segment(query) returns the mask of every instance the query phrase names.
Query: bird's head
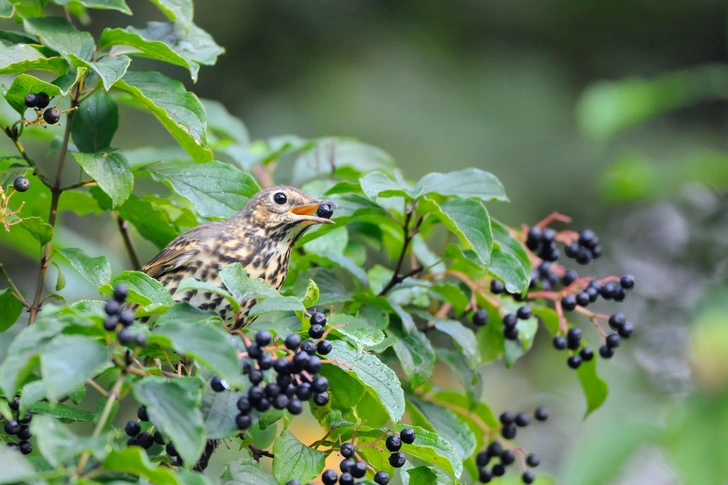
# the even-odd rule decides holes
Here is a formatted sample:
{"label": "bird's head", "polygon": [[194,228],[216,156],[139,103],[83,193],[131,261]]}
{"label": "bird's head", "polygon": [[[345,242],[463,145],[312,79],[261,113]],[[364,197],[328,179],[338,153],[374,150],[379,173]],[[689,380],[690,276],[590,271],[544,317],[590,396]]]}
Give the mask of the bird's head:
{"label": "bird's head", "polygon": [[330,219],[333,213],[334,202],[317,199],[294,187],[282,185],[276,185],[262,190],[253,196],[239,214],[243,218],[249,223],[260,228],[270,236],[280,236],[288,239],[300,237],[307,229],[316,224],[334,224]]}

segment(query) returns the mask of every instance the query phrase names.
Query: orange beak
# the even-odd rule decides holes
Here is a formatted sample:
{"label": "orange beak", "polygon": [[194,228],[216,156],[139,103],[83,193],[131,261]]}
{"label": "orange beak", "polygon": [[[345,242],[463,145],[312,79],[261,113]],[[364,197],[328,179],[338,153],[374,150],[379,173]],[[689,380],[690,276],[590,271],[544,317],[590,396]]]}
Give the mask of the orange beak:
{"label": "orange beak", "polygon": [[321,204],[311,204],[309,205],[298,206],[293,208],[288,212],[298,215],[311,216],[315,214],[318,210]]}

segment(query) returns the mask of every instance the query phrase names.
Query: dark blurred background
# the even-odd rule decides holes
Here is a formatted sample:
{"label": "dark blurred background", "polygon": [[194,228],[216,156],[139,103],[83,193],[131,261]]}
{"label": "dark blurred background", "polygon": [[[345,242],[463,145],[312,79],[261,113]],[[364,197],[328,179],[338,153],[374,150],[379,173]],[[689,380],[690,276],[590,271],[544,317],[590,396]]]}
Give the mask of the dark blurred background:
{"label": "dark blurred background", "polygon": [[[135,59],[136,70],[147,64],[182,80],[201,97],[219,100],[246,123],[253,139],[292,133],[303,137],[352,136],[390,152],[408,178],[471,166],[494,172],[503,182],[512,202],[487,209],[508,224],[533,223],[555,210],[574,217],[574,229],[593,228],[604,240],[605,256],[595,268],[599,275],[633,273],[638,287],[620,309],[636,324],[637,332],[612,361],[600,361],[600,369],[612,391],[604,407],[582,422],[584,403],[576,378],[542,334],[531,353],[506,373],[499,362],[484,368],[485,398],[496,411],[529,409],[544,403],[553,415],[548,424],[526,430],[519,444],[542,455],[541,472],[560,484],[720,484],[728,479],[728,401],[725,397],[728,329],[725,314],[727,227],[725,190],[728,180],[726,133],[728,115],[727,3],[705,0],[687,2],[646,0],[579,1],[567,0],[417,1],[282,1],[196,0],[195,22],[227,50],[214,67],[202,67],[196,86],[184,70]],[[154,120],[125,108],[116,142],[123,149],[172,142]],[[93,11],[92,31],[98,36],[102,28],[164,19],[148,1],[128,0],[136,16]],[[111,262],[116,272],[126,267],[123,259]],[[142,246],[146,256],[152,256],[152,246]]]}

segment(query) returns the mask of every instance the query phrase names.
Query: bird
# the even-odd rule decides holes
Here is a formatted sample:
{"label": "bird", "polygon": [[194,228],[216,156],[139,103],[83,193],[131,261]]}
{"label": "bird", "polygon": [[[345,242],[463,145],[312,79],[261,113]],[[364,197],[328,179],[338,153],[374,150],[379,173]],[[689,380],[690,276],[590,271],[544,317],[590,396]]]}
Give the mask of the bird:
{"label": "bird", "polygon": [[319,200],[292,186],[276,185],[259,191],[249,199],[245,206],[229,219],[204,223],[185,232],[173,240],[156,256],[141,268],[142,272],[157,280],[168,290],[175,301],[186,301],[202,310],[217,312],[225,323],[237,329],[250,324],[255,318],[248,318],[248,312],[256,302],[253,298],[243,302],[239,312],[235,313],[227,300],[220,294],[196,290],[177,291],[181,282],[189,277],[226,289],[220,277],[220,270],[228,264],[239,262],[250,278],[260,278],[279,291],[286,279],[292,248],[305,232],[316,225],[334,223],[331,219],[335,204],[327,200]]}

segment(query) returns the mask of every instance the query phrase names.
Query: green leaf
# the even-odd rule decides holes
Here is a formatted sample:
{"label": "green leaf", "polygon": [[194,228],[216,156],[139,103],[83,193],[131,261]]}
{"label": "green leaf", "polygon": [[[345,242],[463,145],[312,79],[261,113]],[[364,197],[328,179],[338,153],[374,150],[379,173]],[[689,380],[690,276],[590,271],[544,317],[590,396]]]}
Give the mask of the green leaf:
{"label": "green leaf", "polygon": [[462,314],[470,303],[469,298],[460,287],[451,283],[440,283],[442,284],[435,285],[430,288],[430,291],[440,296],[440,300],[451,304],[457,315],[462,315]]}
{"label": "green leaf", "polygon": [[161,11],[171,20],[177,20],[181,22],[185,25],[191,25],[193,18],[193,4],[192,0],[151,0],[151,2],[158,6]]}
{"label": "green leaf", "polygon": [[22,304],[11,292],[9,288],[0,289],[0,332],[4,332],[14,324],[20,316],[24,308]]}
{"label": "green leaf", "polygon": [[89,422],[93,421],[95,416],[93,413],[76,409],[60,404],[53,404],[45,402],[38,402],[28,407],[28,410],[34,415],[46,415],[58,419],[80,422]]}
{"label": "green leaf", "polygon": [[98,287],[109,282],[111,278],[111,270],[109,262],[105,256],[93,257],[88,256],[83,250],[77,248],[59,249],[58,253],[64,256],[77,271],[88,281],[95,287]]}
{"label": "green leaf", "polygon": [[43,347],[40,353],[40,361],[41,373],[47,396],[53,400],[57,400],[65,396],[79,386],[84,385],[87,379],[93,376],[97,367],[110,359],[110,351],[106,346],[102,345],[88,337],[77,335],[59,335]]}
{"label": "green leaf", "polygon": [[260,190],[252,176],[228,164],[218,161],[200,164],[189,161],[164,161],[145,166],[155,181],[167,183],[174,191],[190,200],[202,217],[231,217],[245,206],[249,198]]}
{"label": "green leaf", "polygon": [[234,297],[222,288],[214,284],[197,280],[193,278],[187,278],[180,282],[177,288],[177,294],[182,294],[182,292],[190,290],[193,291],[204,292],[208,292],[219,295],[225,298],[232,307],[233,313],[238,313],[240,306]]}
{"label": "green leaf", "polygon": [[134,178],[126,158],[119,152],[100,151],[95,153],[90,153],[72,152],[73,157],[90,176],[94,178],[99,186],[112,200],[113,208],[125,203],[132,191],[134,182]]}
{"label": "green leaf", "polygon": [[35,416],[30,425],[32,434],[36,437],[39,449],[44,458],[55,468],[88,450],[97,460],[102,460],[107,454],[106,450],[111,444],[111,434],[107,434],[96,437],[79,436],[72,432],[69,428],[47,415],[45,416]]}
{"label": "green leaf", "polygon": [[302,312],[306,309],[298,298],[289,296],[276,296],[274,297],[268,298],[257,303],[251,308],[248,314],[250,316],[258,315],[275,311],[298,311]]}
{"label": "green leaf", "polygon": [[346,373],[341,368],[334,366],[323,366],[320,374],[326,377],[329,382],[329,392],[331,396],[331,404],[333,408],[345,411],[353,409],[361,400],[365,393],[364,387],[352,376]]}
{"label": "green leaf", "polygon": [[465,459],[472,455],[475,450],[476,444],[474,436],[467,424],[460,420],[455,413],[437,404],[422,400],[409,395],[408,403],[414,406],[422,413],[434,430],[454,447],[461,459]]}
{"label": "green leaf", "polygon": [[53,227],[44,221],[39,217],[33,216],[31,217],[23,218],[19,226],[27,231],[42,245],[49,243],[53,237]]}
{"label": "green leaf", "polygon": [[169,63],[183,67],[190,71],[192,79],[196,82],[200,65],[214,65],[219,55],[224,53],[224,49],[219,46],[208,33],[193,24],[185,25],[180,22],[149,22],[144,29],[137,29],[133,27],[110,29],[105,29],[100,38],[100,48],[104,50],[112,46],[125,46],[112,49],[112,54],[121,53],[140,56]]}
{"label": "green leaf", "polygon": [[379,171],[370,172],[365,176],[360,179],[361,188],[368,197],[373,200],[379,197],[404,197],[413,199],[422,194],[416,189],[402,178],[401,172],[395,169],[395,181],[383,172]]}
{"label": "green leaf", "polygon": [[[131,446],[118,451],[111,451],[105,459],[103,463],[104,469],[124,472],[136,476],[144,477],[152,483],[156,485],[184,485],[174,472],[165,466],[157,465],[151,462],[143,448],[136,446]],[[179,452],[179,447],[175,441],[175,446]]]}
{"label": "green leaf", "polygon": [[132,193],[127,200],[117,209],[121,218],[130,223],[138,230],[141,236],[155,244],[158,249],[162,249],[170,242],[179,235],[177,230],[170,220],[168,215],[165,211],[161,210],[146,200],[138,198]]}
{"label": "green leaf", "polygon": [[[172,441],[183,460],[188,463],[195,463],[204,449],[205,443],[203,420],[199,407],[200,394],[198,387],[197,392],[192,392],[191,386],[180,381],[185,378],[171,379],[154,376],[148,376],[135,383],[132,387],[135,398],[146,407],[151,422],[160,429],[162,433]],[[196,384],[201,382],[195,378]]]}
{"label": "green leaf", "polygon": [[303,305],[307,308],[312,307],[318,300],[320,295],[320,291],[318,286],[313,280],[309,279],[305,294],[301,298]]}
{"label": "green leaf", "polygon": [[420,467],[412,468],[405,471],[402,475],[404,485],[438,485],[437,476],[429,467],[421,466]]}
{"label": "green leaf", "polygon": [[101,79],[104,87],[107,91],[111,89],[114,84],[125,75],[131,62],[130,58],[124,55],[120,55],[116,56],[105,56],[95,62],[89,62],[84,64],[97,73]]}
{"label": "green leaf", "polygon": [[72,127],[72,138],[79,151],[87,153],[96,153],[110,146],[115,133],[118,127],[118,107],[112,98],[103,90],[97,90],[80,105],[75,114]]}
{"label": "green leaf", "polygon": [[156,116],[169,132],[182,146],[195,161],[204,162],[212,160],[212,152],[206,140],[206,115],[203,107],[198,98],[192,93],[186,91],[182,83],[157,72],[128,71],[121,80],[117,81],[114,87],[130,94],[135,102],[139,104]]}
{"label": "green leaf", "polygon": [[477,369],[481,362],[480,355],[477,344],[477,340],[473,331],[457,321],[453,320],[445,320],[433,319],[434,325],[437,330],[450,336],[453,342],[468,361],[472,369]]}
{"label": "green leaf", "polygon": [[31,93],[45,93],[51,98],[65,93],[57,86],[46,82],[27,74],[19,74],[13,81],[10,87],[7,91],[3,87],[3,95],[12,108],[22,115],[28,109],[24,102],[25,97]]}
{"label": "green leaf", "polygon": [[491,219],[491,224],[494,241],[493,250],[490,261],[489,272],[503,282],[509,292],[519,294],[526,290],[530,281],[531,273],[531,265],[530,260],[521,242],[511,236],[507,228],[498,221]]}
{"label": "green leaf", "polygon": [[422,332],[415,330],[408,335],[397,339],[393,345],[393,349],[402,366],[402,368],[410,381],[410,386],[414,389],[428,382],[431,376],[435,366],[436,356],[428,338]]}
{"label": "green leaf", "polygon": [[29,70],[47,70],[59,75],[65,74],[68,70],[68,64],[62,57],[45,57],[37,50],[31,46],[26,44],[17,44],[9,46],[0,43],[0,74],[19,74]]}
{"label": "green leaf", "polygon": [[420,206],[422,210],[436,214],[442,223],[447,229],[458,237],[462,245],[467,249],[473,250],[477,256],[479,263],[483,266],[487,266],[490,260],[491,251],[493,246],[493,240],[491,232],[491,223],[487,211],[481,202],[473,200],[455,199],[448,201],[440,205],[432,199],[424,198]]}
{"label": "green leaf", "polygon": [[219,316],[211,312],[203,311],[187,302],[179,302],[173,305],[167,312],[160,315],[156,322],[156,326],[164,326],[169,324],[173,324],[179,321],[184,321],[191,325],[200,324],[211,322],[221,326],[221,321]]}
{"label": "green leaf", "polygon": [[475,198],[485,201],[508,201],[502,184],[494,175],[476,168],[468,168],[455,172],[443,173],[431,172],[420,179],[415,188],[423,194],[433,193],[445,196],[453,196],[461,198]]}
{"label": "green leaf", "polygon": [[218,101],[207,99],[201,99],[207,115],[208,123],[208,128],[216,134],[227,138],[239,145],[245,146],[249,144],[249,134],[247,128],[240,119],[232,115],[223,104]]}
{"label": "green leaf", "polygon": [[229,383],[237,385],[241,382],[241,369],[236,353],[229,335],[214,325],[207,323],[192,324],[185,321],[176,321],[157,326],[152,332],[152,336],[160,335],[166,337],[177,352],[191,357],[212,370]]}
{"label": "green leaf", "polygon": [[90,33],[77,30],[72,24],[62,17],[33,17],[24,19],[24,26],[26,32],[36,35],[42,39],[44,44],[66,57],[72,54],[85,61],[90,59],[94,51],[95,43]]}
{"label": "green leaf", "polygon": [[293,434],[286,430],[277,438],[273,449],[274,457],[272,466],[274,475],[280,484],[288,483],[291,480],[298,480],[304,483],[309,482],[320,474],[324,467],[325,463],[325,453],[308,447],[299,441]]}
{"label": "green leaf", "polygon": [[[18,176],[27,176],[27,172],[31,168],[26,165],[16,164],[12,164],[5,170],[0,171],[0,185],[7,194],[8,187],[10,187]],[[22,157],[17,156],[17,160],[22,160]]]}
{"label": "green leaf", "polygon": [[384,333],[380,330],[372,327],[366,320],[340,313],[335,313],[330,319],[330,323],[334,325],[345,325],[334,329],[333,333],[341,336],[358,347],[372,347],[377,345],[383,341],[385,337]]}
{"label": "green leaf", "polygon": [[81,216],[91,214],[100,214],[102,211],[97,200],[87,192],[76,191],[72,191],[65,191],[60,199],[58,209],[60,211],[71,210]]}
{"label": "green leaf", "polygon": [[400,387],[398,378],[392,369],[385,365],[375,356],[370,354],[357,352],[343,341],[332,341],[333,350],[329,355],[329,359],[344,363],[352,368],[340,367],[343,371],[355,377],[364,387],[374,400],[380,404],[388,414],[392,421],[396,422],[400,420],[404,412],[405,404],[404,393]]}
{"label": "green leaf", "polygon": [[[144,306],[148,309],[160,306],[172,306],[174,302],[168,291],[157,281],[144,273],[137,271],[124,271],[117,276],[112,280],[111,285],[113,287],[123,283],[129,288],[129,296],[126,300],[132,303]],[[106,287],[102,287],[107,295],[112,293],[111,288]]]}
{"label": "green leaf", "polygon": [[582,362],[581,366],[576,370],[583,391],[587,402],[587,408],[584,417],[586,418],[592,412],[600,407],[605,401],[608,394],[608,384],[597,374],[596,365],[596,358],[591,361]]}
{"label": "green leaf", "polygon": [[14,7],[10,0],[0,0],[0,18],[12,18],[14,11]]}
{"label": "green leaf", "polygon": [[126,4],[124,0],[53,0],[55,4],[63,5],[67,5],[72,2],[77,2],[88,8],[107,10],[116,10],[131,16],[132,12]]}
{"label": "green leaf", "polygon": [[239,411],[237,407],[237,400],[248,393],[244,392],[216,392],[208,386],[204,392],[201,407],[206,435],[208,439],[224,439],[237,435],[240,431],[237,426],[235,419]]}
{"label": "green leaf", "polygon": [[227,485],[278,485],[276,479],[267,472],[261,468],[260,463],[254,460],[250,451],[244,450],[246,455],[244,458],[228,463],[220,479],[220,483]]}
{"label": "green leaf", "polygon": [[240,263],[233,263],[227,265],[220,270],[219,275],[226,287],[234,297],[236,301],[242,301],[253,298],[260,299],[275,297],[279,296],[278,292],[262,279],[258,278],[250,278],[245,270]]}
{"label": "green leaf", "polygon": [[31,463],[19,451],[15,451],[5,446],[0,446],[0,469],[3,471],[0,475],[0,484],[16,484],[26,482],[36,477],[37,473]]}

